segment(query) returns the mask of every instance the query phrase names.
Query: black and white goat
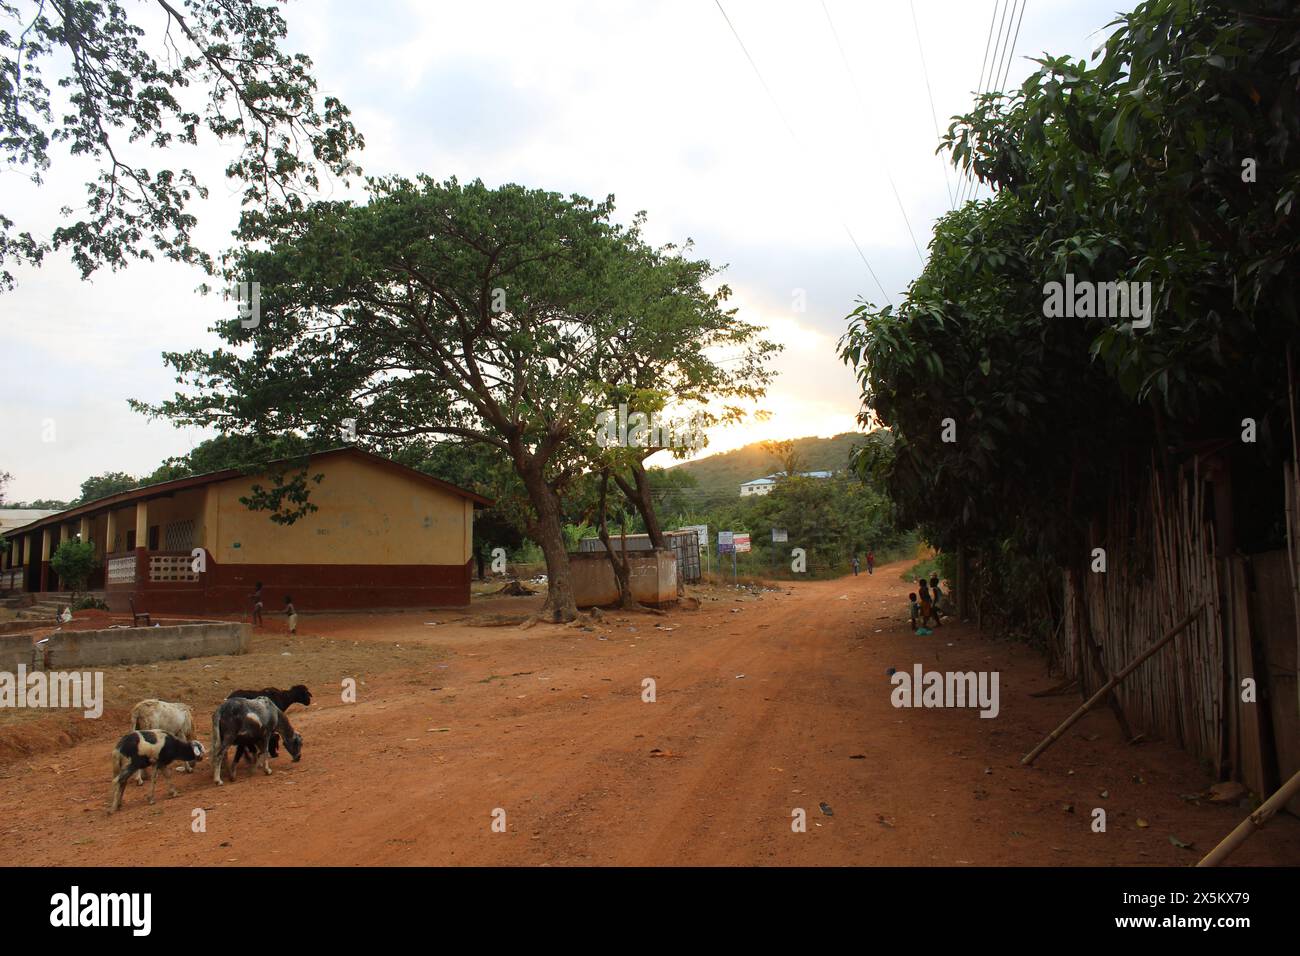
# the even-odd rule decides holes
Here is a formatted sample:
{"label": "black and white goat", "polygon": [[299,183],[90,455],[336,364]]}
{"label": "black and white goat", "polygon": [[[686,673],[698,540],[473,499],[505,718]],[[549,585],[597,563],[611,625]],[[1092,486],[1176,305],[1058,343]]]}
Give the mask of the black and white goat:
{"label": "black and white goat", "polygon": [[[214,781],[218,786],[223,784],[221,777],[226,750],[233,746],[242,746],[255,751],[255,764],[260,764],[267,775],[272,773],[269,763],[273,735],[278,733],[293,761],[297,762],[301,758],[302,736],[295,732],[281,709],[268,697],[251,698],[228,698],[213,715],[212,757],[214,768]],[[230,775],[232,782],[236,777],[236,768],[232,760]]]}
{"label": "black and white goat", "polygon": [[[227,699],[239,698],[252,699],[267,697],[283,711],[287,711],[292,704],[297,703],[310,707],[312,696],[308,688],[302,684],[297,684],[286,690],[270,687],[258,691],[250,690],[237,690],[230,693]],[[256,758],[253,749],[237,743],[233,761],[237,763],[246,757],[250,762]],[[278,756],[278,734],[272,734],[269,745],[269,756],[273,758]]]}
{"label": "black and white goat", "polygon": [[[156,730],[165,732],[187,742],[197,740],[194,730],[192,709],[187,704],[171,702],[155,699],[147,699],[139,702],[132,708],[132,730]],[[188,773],[193,773],[194,761],[188,761],[182,769]],[[144,785],[143,771],[139,771],[135,778],[138,785]]]}
{"label": "black and white goat", "polygon": [[188,741],[159,730],[135,730],[122,737],[115,746],[112,757],[113,773],[113,790],[108,811],[111,815],[120,807],[126,783],[133,773],[153,767],[152,780],[148,803],[154,803],[158,771],[161,769],[168,783],[170,795],[174,797],[178,792],[170,776],[170,763],[201,760],[204,754],[203,745],[197,741]]}

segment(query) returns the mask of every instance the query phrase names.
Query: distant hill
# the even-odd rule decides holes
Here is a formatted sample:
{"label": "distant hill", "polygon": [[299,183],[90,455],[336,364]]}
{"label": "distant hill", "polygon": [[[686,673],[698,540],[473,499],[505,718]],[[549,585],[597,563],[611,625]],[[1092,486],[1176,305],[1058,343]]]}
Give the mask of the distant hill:
{"label": "distant hill", "polygon": [[[682,470],[697,479],[699,489],[707,494],[738,496],[741,483],[779,471],[781,466],[762,447],[761,443],[752,443],[741,448],[673,466],[672,471]],[[848,468],[850,452],[854,446],[863,442],[865,435],[849,431],[829,438],[811,437],[795,439],[795,446],[802,458],[802,471],[840,471]]]}

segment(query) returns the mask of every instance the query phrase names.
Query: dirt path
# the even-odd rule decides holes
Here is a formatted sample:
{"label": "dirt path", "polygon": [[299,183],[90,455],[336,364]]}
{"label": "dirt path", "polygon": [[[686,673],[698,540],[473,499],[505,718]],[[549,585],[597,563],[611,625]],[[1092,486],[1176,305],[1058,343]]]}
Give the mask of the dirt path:
{"label": "dirt path", "polygon": [[[1090,715],[1028,771],[1018,758],[1075,706],[1077,697],[1029,698],[1027,693],[1050,686],[1040,659],[1020,646],[989,640],[953,624],[920,638],[905,625],[905,588],[898,564],[858,578],[796,584],[787,592],[724,599],[666,616],[615,615],[594,630],[553,627],[487,629],[425,622],[454,614],[307,617],[303,630],[340,640],[438,647],[420,666],[368,676],[355,704],[343,704],[331,687],[315,686],[316,704],[290,714],[307,743],[300,764],[280,758],[271,777],[247,773],[217,789],[206,761],[200,775],[176,777],[182,795],[150,807],[133,787],[121,814],[107,819],[109,737],[4,765],[0,777],[0,830],[7,864],[632,864],[990,865],[1189,864],[1235,825],[1246,811],[1184,800],[1209,784],[1190,758],[1161,742],[1124,746],[1109,712]],[[910,670],[915,662],[930,670],[998,670],[1001,714],[982,720],[974,709],[895,709],[887,669]],[[1300,864],[1300,821],[1283,816],[1237,853],[1233,863]],[[1090,832],[1092,808],[1107,809],[1107,833]],[[791,832],[794,809],[807,812],[807,833]],[[206,812],[206,832],[191,832],[194,809]],[[656,702],[642,701],[644,678],[656,681]],[[506,833],[492,832],[493,812],[505,812]],[[1195,845],[1196,852],[1174,847],[1170,836]]]}

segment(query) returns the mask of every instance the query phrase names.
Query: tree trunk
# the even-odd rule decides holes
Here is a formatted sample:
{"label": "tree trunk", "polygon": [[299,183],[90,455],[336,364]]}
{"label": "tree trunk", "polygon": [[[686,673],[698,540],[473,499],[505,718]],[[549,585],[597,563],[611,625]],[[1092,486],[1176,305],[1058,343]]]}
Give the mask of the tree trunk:
{"label": "tree trunk", "polygon": [[971,603],[969,583],[969,551],[963,543],[957,547],[957,579],[956,584],[958,611],[958,621],[968,621],[971,616]]}
{"label": "tree trunk", "polygon": [[[633,463],[631,467],[636,487],[629,486],[619,474],[613,474],[614,479],[626,497],[637,509],[645,524],[652,548],[669,548],[670,546],[660,526],[654,506],[649,481],[643,463],[638,461]],[[679,595],[685,594],[685,582],[680,567],[677,576],[677,590]]]}
{"label": "tree trunk", "polygon": [[545,479],[539,466],[530,460],[517,460],[517,468],[523,481],[535,513],[529,528],[530,534],[542,549],[547,566],[547,598],[542,611],[557,623],[576,620],[577,612],[567,551],[564,538],[558,496]]}
{"label": "tree trunk", "polygon": [[649,482],[644,466],[641,462],[635,462],[630,466],[635,484],[631,486],[620,474],[613,474],[613,478],[625,496],[636,508],[646,526],[648,536],[653,548],[666,548],[668,545],[661,529],[653,503]]}
{"label": "tree trunk", "polygon": [[619,556],[615,557],[608,531],[607,520],[607,494],[610,472],[607,470],[602,473],[598,512],[598,534],[613,570],[620,596],[620,606],[624,609],[632,609],[638,606],[631,593],[625,527],[621,539],[621,551]]}

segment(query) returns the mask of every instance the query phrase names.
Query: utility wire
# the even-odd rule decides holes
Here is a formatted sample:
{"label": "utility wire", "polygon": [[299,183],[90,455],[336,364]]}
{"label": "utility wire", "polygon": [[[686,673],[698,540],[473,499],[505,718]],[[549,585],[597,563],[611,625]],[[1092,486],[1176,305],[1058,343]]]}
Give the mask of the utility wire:
{"label": "utility wire", "polygon": [[[821,6],[852,87],[858,101],[859,108],[865,119],[869,119],[869,112],[848,60],[837,30],[824,0],[821,0]],[[912,241],[920,262],[924,265],[924,257],[888,165],[876,141],[872,139],[879,165],[883,168]],[[870,138],[869,123],[867,131]]]}
{"label": "utility wire", "polygon": [[[925,57],[914,4],[909,0],[916,39],[928,98],[931,112],[936,144],[942,139],[937,122],[937,112],[928,75],[928,69]],[[955,208],[955,198],[950,165],[944,161],[943,157],[936,152],[936,156],[942,168],[949,198],[950,210]]]}
{"label": "utility wire", "polygon": [[1011,48],[1010,43],[1013,25],[1016,17],[1015,9],[1017,0],[1011,0],[1008,6],[1011,15],[1006,21],[1006,31],[1000,38],[1001,54],[995,57],[995,65],[988,79],[986,93],[1001,93],[1001,84],[998,80],[999,74],[1003,73],[1004,66],[1009,68]]}
{"label": "utility wire", "polygon": [[[977,98],[984,84],[984,77],[988,61],[989,52],[992,46],[994,27],[998,19],[998,8],[1001,0],[994,0],[994,6],[988,35],[986,39],[986,46],[980,69],[979,79],[975,90]],[[970,180],[969,173],[964,173],[958,187],[958,206],[969,200],[969,196],[963,198],[963,194],[967,191]]]}
{"label": "utility wire", "polygon": [[[1015,4],[1015,0],[1008,0],[1003,6],[1002,18],[998,25],[997,38],[994,48],[989,73],[982,85],[982,93],[993,92],[994,81],[1001,67],[1000,60],[1005,38],[1009,38],[1010,27],[1008,14]],[[970,199],[976,198],[982,185],[972,170]],[[1004,25],[1006,29],[1004,38]]]}
{"label": "utility wire", "polygon": [[[797,147],[803,149],[799,139],[759,68],[722,5],[721,0],[715,0],[716,5],[766,93],[783,124]],[[866,257],[848,225],[842,220],[842,225],[863,262],[888,304],[892,305],[892,300]]]}
{"label": "utility wire", "polygon": [[[1006,32],[1002,39],[1001,65],[995,60],[994,68],[989,77],[987,92],[1002,94],[1011,64],[1015,41],[1012,40],[1012,24],[1017,18],[1015,11],[1016,0],[1011,0],[1010,9],[1012,14],[1006,21]],[[1021,0],[1020,15],[1021,20],[1023,15],[1025,0]],[[995,83],[998,77],[999,69],[1003,78]],[[1016,41],[1018,41],[1018,26],[1016,32]]]}
{"label": "utility wire", "polygon": [[[1021,23],[1022,23],[1027,0],[1021,0],[1021,4],[1019,18],[1016,25],[1015,33],[1010,50],[1013,55],[1017,45]],[[1001,90],[1005,89],[1009,73],[1011,62],[1010,56],[999,88]]]}

